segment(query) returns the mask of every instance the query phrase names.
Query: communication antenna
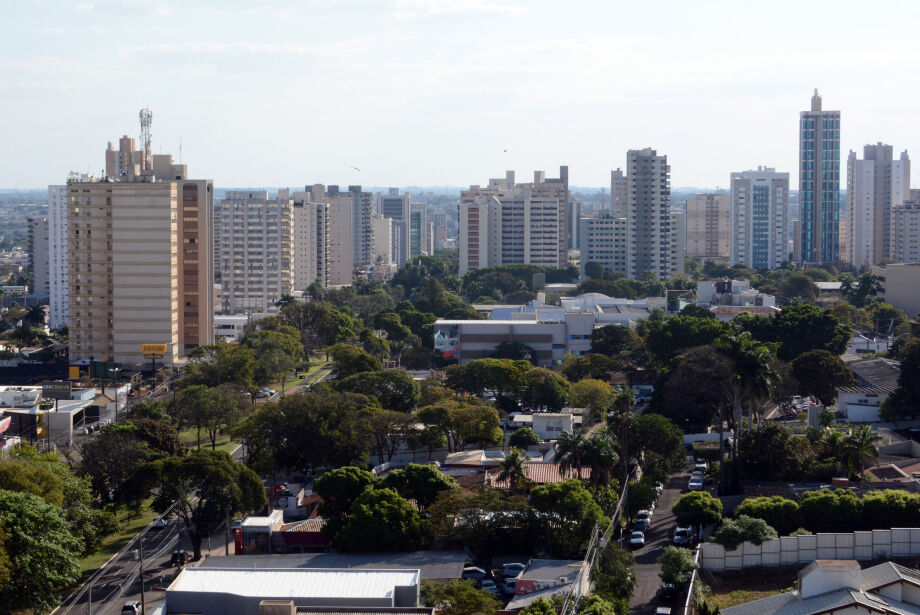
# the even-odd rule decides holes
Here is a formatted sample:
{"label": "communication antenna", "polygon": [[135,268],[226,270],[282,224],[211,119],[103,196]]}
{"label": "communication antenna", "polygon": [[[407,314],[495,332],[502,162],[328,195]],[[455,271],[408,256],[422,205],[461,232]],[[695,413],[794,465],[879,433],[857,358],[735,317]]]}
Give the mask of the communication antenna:
{"label": "communication antenna", "polygon": [[144,170],[152,170],[151,133],[152,117],[152,113],[148,108],[140,109],[139,118],[141,129],[141,134],[140,138],[144,148],[145,155]]}

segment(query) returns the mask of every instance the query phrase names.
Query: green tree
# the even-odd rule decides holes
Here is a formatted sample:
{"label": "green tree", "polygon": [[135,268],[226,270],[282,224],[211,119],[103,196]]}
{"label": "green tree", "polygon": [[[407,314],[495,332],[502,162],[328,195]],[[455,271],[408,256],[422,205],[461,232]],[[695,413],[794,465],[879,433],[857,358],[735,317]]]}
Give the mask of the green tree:
{"label": "green tree", "polygon": [[236,384],[253,395],[258,387],[257,380],[258,361],[252,349],[246,346],[231,346],[221,342],[213,345],[198,346],[188,354],[188,361],[183,371],[182,386],[198,385],[215,387],[227,382]]}
{"label": "green tree", "polygon": [[603,264],[596,261],[590,261],[584,264],[584,272],[587,277],[594,279],[602,279],[604,275],[604,268]]}
{"label": "green tree", "polygon": [[347,466],[334,469],[325,473],[314,481],[314,490],[322,499],[319,512],[326,521],[322,532],[331,539],[334,539],[341,529],[354,503],[364,490],[377,484],[377,479],[369,471],[353,466]]}
{"label": "green tree", "polygon": [[530,491],[530,505],[539,513],[538,521],[547,549],[552,557],[561,558],[575,557],[583,551],[589,540],[596,524],[604,528],[609,521],[595,501],[592,495],[579,480],[569,479],[559,483],[540,484]]}
{"label": "green tree", "polygon": [[631,455],[638,460],[644,471],[651,475],[654,480],[662,481],[672,474],[686,467],[686,454],[683,442],[683,432],[667,418],[659,414],[651,413],[635,417],[630,423]]}
{"label": "green tree", "polygon": [[391,461],[401,444],[407,440],[409,436],[414,430],[414,420],[412,416],[405,413],[374,408],[363,411],[363,415],[373,440],[378,460],[381,463]]}
{"label": "green tree", "polygon": [[901,357],[900,372],[898,378],[898,385],[893,394],[889,396],[882,405],[880,412],[881,418],[886,421],[895,421],[920,416],[920,340],[912,339],[902,348]]}
{"label": "green tree", "polygon": [[180,429],[186,425],[193,425],[196,429],[196,448],[200,450],[202,431],[208,418],[216,408],[215,399],[215,388],[204,385],[192,385],[184,388],[178,396],[176,408],[178,421]]}
{"label": "green tree", "polygon": [[621,325],[608,325],[600,328],[595,328],[592,333],[591,346],[592,353],[595,353],[612,357],[616,356],[623,352],[631,352],[637,349],[642,342],[633,330],[628,327]]}
{"label": "green tree", "polygon": [[[594,585],[594,593],[607,600],[616,604],[624,603],[627,611],[637,580],[633,568],[635,561],[634,555],[620,546],[614,541],[609,541],[607,545],[601,548],[597,566],[591,570],[591,578]],[[622,611],[618,609],[618,615],[625,615]]]}
{"label": "green tree", "polygon": [[693,552],[690,549],[673,546],[666,546],[663,550],[657,561],[661,569],[659,575],[664,583],[668,583],[676,585],[684,584],[689,581],[693,572],[700,566],[694,560]]}
{"label": "green tree", "polygon": [[442,492],[458,488],[456,481],[452,478],[444,474],[433,465],[408,464],[405,468],[390,471],[383,479],[382,486],[393,489],[402,497],[416,502],[420,508],[425,509],[432,505]]}
{"label": "green tree", "polygon": [[612,388],[608,382],[591,378],[586,378],[574,383],[569,390],[568,402],[572,407],[581,408],[588,408],[588,416],[605,417],[612,404],[614,394]]}
{"label": "green tree", "polygon": [[539,444],[540,440],[539,436],[530,428],[526,427],[522,427],[513,432],[509,438],[509,446],[520,449],[525,449],[529,446]]}
{"label": "green tree", "polygon": [[236,514],[258,512],[266,506],[265,489],[260,479],[251,469],[235,461],[227,453],[210,451],[196,451],[187,457],[159,459],[141,467],[125,488],[127,494],[136,498],[153,496],[152,508],[161,514],[175,505],[175,513],[184,523],[193,547],[194,559],[200,559],[202,538],[216,525]]}
{"label": "green tree", "polygon": [[712,541],[722,545],[727,550],[733,550],[745,542],[750,542],[755,545],[759,545],[768,540],[775,539],[778,535],[775,529],[768,525],[763,519],[751,517],[742,514],[725,520],[712,537]]}
{"label": "green tree", "polygon": [[858,426],[848,426],[845,433],[844,446],[844,461],[848,469],[850,478],[855,478],[863,469],[866,459],[877,460],[880,454],[877,444],[884,439],[868,425],[860,425]]}
{"label": "green tree", "polygon": [[421,397],[421,390],[420,386],[409,373],[401,369],[393,369],[384,371],[372,371],[353,374],[339,381],[337,386],[338,390],[345,392],[359,393],[377,398],[384,409],[402,412],[410,412],[415,409]]}
{"label": "green tree", "polygon": [[6,553],[6,573],[0,579],[0,610],[7,613],[33,610],[37,612],[49,611],[60,603],[61,591],[69,587],[79,579],[80,571],[79,557],[82,553],[81,543],[69,530],[67,521],[61,509],[48,503],[36,495],[0,489],[0,526],[4,534],[3,547]]}
{"label": "green tree", "polygon": [[681,309],[678,315],[683,316],[695,317],[712,319],[716,318],[715,314],[709,309],[694,303],[690,303]]}
{"label": "green tree", "polygon": [[257,365],[255,379],[257,384],[265,385],[278,379],[281,380],[283,392],[287,376],[293,370],[302,363],[304,356],[303,346],[299,338],[297,330],[289,326],[283,326],[278,330],[263,330],[252,332],[242,340],[242,344],[252,349],[257,359]]}
{"label": "green tree", "polygon": [[719,336],[724,334],[730,329],[730,325],[717,320],[688,316],[678,316],[663,321],[659,321],[649,324],[645,342],[650,355],[662,365],[666,365],[684,350],[713,343]]}
{"label": "green tree", "polygon": [[203,425],[213,450],[216,450],[216,441],[219,434],[226,432],[231,432],[241,419],[247,404],[243,392],[238,386],[231,384],[224,384],[212,390],[210,403],[206,406],[208,410],[200,424]]}
{"label": "green tree", "polygon": [[[592,595],[583,600],[579,605],[578,615],[624,615],[628,612],[628,605],[624,605],[620,605],[614,602],[609,601],[597,595]],[[619,608],[622,606],[626,606],[627,608]]]}
{"label": "green tree", "polygon": [[731,360],[710,345],[691,349],[683,354],[661,373],[655,387],[651,406],[654,411],[666,417],[687,433],[700,433],[718,420],[720,409],[725,406],[725,387],[733,381]]}
{"label": "green tree", "polygon": [[612,474],[620,461],[617,442],[607,429],[602,429],[595,432],[584,441],[582,454],[584,463],[591,468],[590,482],[591,486],[604,486],[610,483]]}
{"label": "green tree", "polygon": [[499,425],[498,413],[495,409],[483,404],[479,399],[462,399],[456,398],[442,401],[419,410],[417,414],[418,419],[426,425],[437,427],[446,436],[449,450],[454,451],[463,450],[474,441],[489,444],[502,442],[503,433]]}
{"label": "green tree", "polygon": [[556,448],[555,459],[559,466],[562,474],[575,474],[580,480],[584,461],[584,456],[586,435],[586,431],[578,429],[573,432],[562,432],[556,440]]}
{"label": "green tree", "polygon": [[807,469],[814,464],[816,460],[814,452],[807,438],[793,434],[785,425],[774,421],[766,421],[749,430],[743,431],[744,446],[740,454],[743,476],[751,480],[774,480],[793,481],[802,479]]}
{"label": "green tree", "polygon": [[531,482],[528,476],[527,467],[528,458],[523,451],[517,448],[512,448],[510,452],[499,464],[501,471],[498,476],[498,481],[508,481],[510,488],[516,492],[524,492]]}
{"label": "green tree", "polygon": [[870,271],[866,271],[859,275],[858,279],[854,279],[852,275],[845,273],[840,275],[839,280],[841,283],[841,290],[851,305],[858,307],[864,307],[869,298],[877,296],[883,290],[880,278]]}
{"label": "green tree", "polygon": [[387,551],[410,551],[423,548],[429,542],[429,522],[420,517],[417,509],[407,500],[399,496],[393,489],[385,488],[378,489],[371,486],[365,489],[354,502],[341,528],[335,536],[334,543],[338,549],[348,552]]}
{"label": "green tree", "polygon": [[115,494],[151,456],[151,452],[146,444],[138,440],[130,430],[109,430],[105,429],[96,438],[86,441],[80,449],[80,472],[90,479],[94,496],[101,502],[108,503],[111,495]]}
{"label": "green tree", "polygon": [[801,386],[802,393],[815,396],[820,402],[826,406],[833,404],[837,396],[837,387],[854,385],[855,381],[848,367],[839,357],[825,350],[815,350],[804,353],[792,361],[793,374]]}
{"label": "green tree", "polygon": [[519,342],[505,341],[498,344],[490,355],[492,358],[516,360],[526,360],[535,365],[537,358],[536,351],[531,347]]}
{"label": "green tree", "polygon": [[382,367],[380,360],[372,356],[359,347],[348,344],[340,343],[329,348],[328,353],[333,357],[333,371],[337,379],[343,380],[354,374],[365,372],[371,372],[380,371]]}
{"label": "green tree", "polygon": [[802,525],[807,529],[813,532],[850,532],[857,528],[862,527],[862,502],[856,494],[845,490],[821,490],[804,492],[801,496],[799,507],[799,515]]}
{"label": "green tree", "polygon": [[715,525],[721,521],[723,508],[721,501],[705,491],[694,491],[681,496],[673,506],[672,511],[677,519],[678,525]]}
{"label": "green tree", "polygon": [[328,301],[311,301],[307,302],[297,302],[284,306],[280,312],[283,323],[291,326],[300,332],[302,345],[307,353],[353,338],[355,325],[351,317],[339,310]]}
{"label": "green tree", "polygon": [[561,374],[568,380],[573,383],[586,379],[596,379],[604,381],[609,380],[609,373],[615,368],[615,362],[607,356],[596,353],[581,355],[571,353],[566,355],[560,368]]}
{"label": "green tree", "polygon": [[522,405],[535,411],[540,410],[551,412],[557,412],[564,407],[569,395],[570,385],[564,378],[545,368],[535,367],[528,371],[524,378],[524,389],[521,396]]}
{"label": "green tree", "polygon": [[800,526],[798,511],[798,505],[795,501],[779,496],[766,496],[746,499],[733,511],[736,516],[743,515],[764,520],[769,526],[775,528],[777,532],[786,536]]}
{"label": "green tree", "polygon": [[850,337],[850,330],[839,323],[832,313],[810,304],[784,306],[781,312],[772,317],[752,316],[736,318],[733,322],[742,329],[749,331],[755,338],[763,342],[776,342],[781,344],[776,356],[785,361],[790,361],[807,352],[814,350],[825,350],[837,356],[844,352]]}
{"label": "green tree", "polygon": [[444,583],[427,582],[423,585],[422,596],[426,606],[435,607],[438,611],[447,615],[489,615],[499,609],[501,605],[492,595],[489,591],[476,588],[471,580],[457,580]]}
{"label": "green tree", "polygon": [[509,490],[497,489],[486,489],[469,493],[456,489],[442,492],[434,503],[427,511],[432,523],[432,531],[436,547],[442,549],[453,548],[458,544],[464,545],[478,565],[490,567],[493,554],[500,552],[521,552],[532,548],[534,537],[531,524],[532,514],[526,498]]}

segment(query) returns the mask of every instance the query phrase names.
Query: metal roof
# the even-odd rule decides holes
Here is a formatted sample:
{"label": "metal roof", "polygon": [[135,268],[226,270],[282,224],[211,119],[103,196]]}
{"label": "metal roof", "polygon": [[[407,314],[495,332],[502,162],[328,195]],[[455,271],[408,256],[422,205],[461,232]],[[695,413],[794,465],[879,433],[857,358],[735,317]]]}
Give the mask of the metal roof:
{"label": "metal roof", "polygon": [[401,607],[385,608],[363,607],[317,607],[303,606],[296,609],[297,615],[434,615],[435,608],[423,607]]}
{"label": "metal roof", "polygon": [[581,572],[584,564],[583,560],[532,559],[526,569],[518,575],[518,579],[524,580],[545,581],[557,581],[561,577],[567,577],[570,581],[574,580],[575,576]]}
{"label": "metal roof", "polygon": [[461,551],[432,551],[392,553],[346,554],[332,552],[321,553],[229,556],[220,556],[208,558],[206,567],[225,569],[364,569],[376,570],[407,569],[418,569],[422,580],[441,579],[457,579],[461,577],[466,555]]}
{"label": "metal roof", "polygon": [[247,597],[298,598],[392,598],[395,587],[417,585],[419,581],[419,570],[325,569],[276,568],[258,569],[237,569],[206,567],[184,569],[168,588],[166,592],[204,592],[230,594]]}

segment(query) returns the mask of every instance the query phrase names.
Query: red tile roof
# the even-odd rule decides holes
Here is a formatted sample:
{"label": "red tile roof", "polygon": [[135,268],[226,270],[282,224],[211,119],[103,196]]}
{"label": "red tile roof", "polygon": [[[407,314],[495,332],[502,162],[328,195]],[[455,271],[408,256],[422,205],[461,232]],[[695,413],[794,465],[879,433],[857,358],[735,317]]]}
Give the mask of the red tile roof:
{"label": "red tile roof", "polygon": [[[537,484],[556,483],[560,483],[569,478],[578,478],[574,472],[563,475],[560,471],[560,465],[555,463],[535,462],[528,462],[526,466],[527,475],[530,480]],[[490,469],[487,478],[488,484],[494,487],[509,487],[508,480],[500,481],[498,477],[502,470],[498,468],[496,469]],[[584,479],[590,478],[591,472],[591,468],[587,467],[583,467],[581,471],[581,478]]]}

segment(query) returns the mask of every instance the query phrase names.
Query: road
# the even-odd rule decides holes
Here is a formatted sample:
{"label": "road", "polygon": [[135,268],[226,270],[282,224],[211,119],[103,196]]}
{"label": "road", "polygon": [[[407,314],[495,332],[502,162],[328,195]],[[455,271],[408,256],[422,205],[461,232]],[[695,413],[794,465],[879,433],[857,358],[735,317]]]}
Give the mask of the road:
{"label": "road", "polygon": [[[670,545],[676,524],[671,508],[686,489],[690,473],[684,472],[670,478],[657,502],[651,526],[646,534],[646,543],[643,547],[634,551],[636,562],[634,568],[637,584],[632,598],[630,611],[632,615],[654,614],[657,606],[661,604],[657,594],[661,584],[659,574],[660,568],[657,561],[664,547]],[[676,607],[676,599],[673,604],[668,603],[666,606]]]}

